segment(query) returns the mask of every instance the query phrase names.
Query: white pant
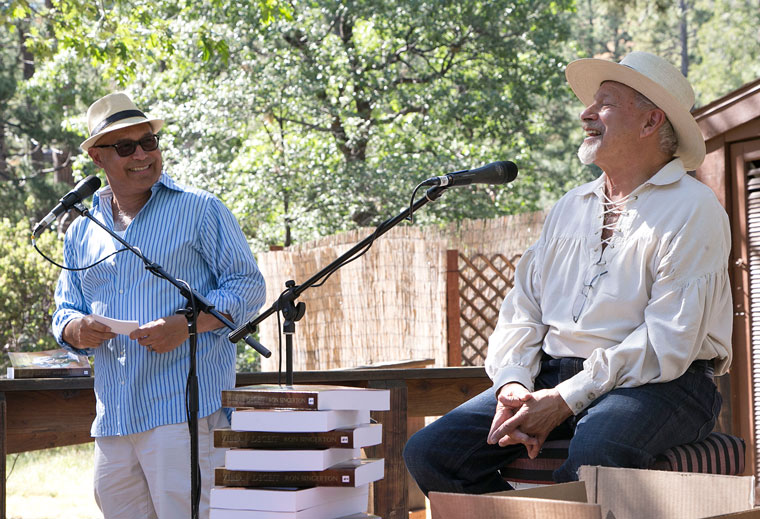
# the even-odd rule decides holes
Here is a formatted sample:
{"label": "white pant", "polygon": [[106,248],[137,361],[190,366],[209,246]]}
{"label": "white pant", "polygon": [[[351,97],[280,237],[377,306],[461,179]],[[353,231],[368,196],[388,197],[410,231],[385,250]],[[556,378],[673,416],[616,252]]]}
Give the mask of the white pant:
{"label": "white pant", "polygon": [[[190,473],[190,437],[187,423],[156,427],[151,430],[122,437],[116,436],[96,438],[94,479],[95,499],[106,519],[189,519],[191,515]],[[226,415],[221,409],[207,417],[198,420],[199,452],[202,488],[199,515],[201,519],[209,518],[209,495],[213,482],[214,468],[224,465],[224,449],[213,448],[213,429],[230,427]]]}

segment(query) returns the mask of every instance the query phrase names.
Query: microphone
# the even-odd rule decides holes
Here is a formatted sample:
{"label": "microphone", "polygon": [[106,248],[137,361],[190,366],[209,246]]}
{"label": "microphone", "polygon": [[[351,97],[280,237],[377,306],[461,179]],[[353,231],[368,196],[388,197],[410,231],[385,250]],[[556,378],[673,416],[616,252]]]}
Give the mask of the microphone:
{"label": "microphone", "polygon": [[101,185],[101,181],[96,175],[91,175],[78,183],[74,188],[61,198],[58,204],[33,228],[33,238],[38,237],[44,229],[60,215],[69,210],[76,204],[92,195]]}
{"label": "microphone", "polygon": [[516,179],[518,168],[512,161],[497,161],[475,169],[459,171],[436,177],[432,177],[422,182],[421,185],[425,185],[440,186],[444,187],[469,185],[474,183],[487,184],[506,184]]}

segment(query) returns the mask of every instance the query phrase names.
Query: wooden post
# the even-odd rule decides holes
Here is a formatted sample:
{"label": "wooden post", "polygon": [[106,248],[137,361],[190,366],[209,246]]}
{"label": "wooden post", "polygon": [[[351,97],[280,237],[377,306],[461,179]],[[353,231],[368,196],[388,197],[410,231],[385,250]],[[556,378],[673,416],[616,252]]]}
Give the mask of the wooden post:
{"label": "wooden post", "polygon": [[757,479],[759,467],[755,410],[757,404],[754,400],[756,390],[753,378],[753,320],[756,316],[752,306],[752,281],[750,273],[750,265],[752,254],[748,237],[750,233],[748,214],[747,162],[760,157],[760,140],[753,140],[730,145],[730,157],[731,171],[725,173],[731,180],[733,189],[732,206],[732,236],[733,246],[731,259],[733,263],[732,276],[734,313],[733,324],[733,357],[730,373],[732,424],[731,433],[744,439],[747,447],[746,456],[745,475],[754,475]]}
{"label": "wooden post", "polygon": [[447,365],[453,367],[462,366],[462,361],[461,332],[460,327],[460,303],[459,280],[459,255],[458,250],[447,250],[446,304],[447,322]]}
{"label": "wooden post", "polygon": [[384,458],[385,468],[384,479],[373,483],[374,497],[374,506],[373,513],[385,519],[408,519],[408,500],[407,471],[402,457],[403,449],[407,439],[407,389],[404,380],[370,381],[369,387],[390,390],[390,411],[372,412],[372,418],[383,424],[383,437],[381,445],[367,448],[367,456],[373,458]]}

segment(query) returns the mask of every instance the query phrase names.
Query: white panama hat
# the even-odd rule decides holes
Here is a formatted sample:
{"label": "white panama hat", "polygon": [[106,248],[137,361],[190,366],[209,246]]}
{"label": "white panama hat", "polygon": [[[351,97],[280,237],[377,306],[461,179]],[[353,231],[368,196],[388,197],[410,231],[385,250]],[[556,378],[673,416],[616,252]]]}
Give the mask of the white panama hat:
{"label": "white panama hat", "polygon": [[666,114],[675,131],[678,141],[678,146],[675,156],[680,158],[687,170],[693,170],[702,164],[706,152],[704,138],[700,129],[690,111],[694,104],[695,96],[692,88],[687,79],[672,65],[658,56],[644,52],[632,52],[623,58],[620,63],[599,59],[581,59],[571,62],[567,67],[565,73],[567,80],[575,94],[585,106],[592,104],[595,94],[603,81],[614,81],[627,85],[645,96]]}
{"label": "white panama hat", "polygon": [[81,148],[86,151],[100,139],[106,133],[134,125],[146,123],[150,124],[155,134],[163,127],[164,123],[163,119],[150,118],[140,111],[126,93],[116,92],[105,96],[93,103],[89,108],[87,114],[87,120],[90,137],[81,143]]}

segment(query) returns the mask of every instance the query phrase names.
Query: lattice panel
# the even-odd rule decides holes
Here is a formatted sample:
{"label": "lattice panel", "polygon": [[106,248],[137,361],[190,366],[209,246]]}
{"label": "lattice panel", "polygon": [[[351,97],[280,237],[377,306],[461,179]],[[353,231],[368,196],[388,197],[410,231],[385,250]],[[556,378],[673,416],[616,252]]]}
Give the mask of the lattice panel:
{"label": "lattice panel", "polygon": [[461,341],[463,365],[483,365],[487,353],[488,339],[496,325],[501,304],[508,291],[513,287],[515,266],[520,255],[515,255],[511,259],[501,254],[477,254],[468,257],[459,252],[459,276]]}

